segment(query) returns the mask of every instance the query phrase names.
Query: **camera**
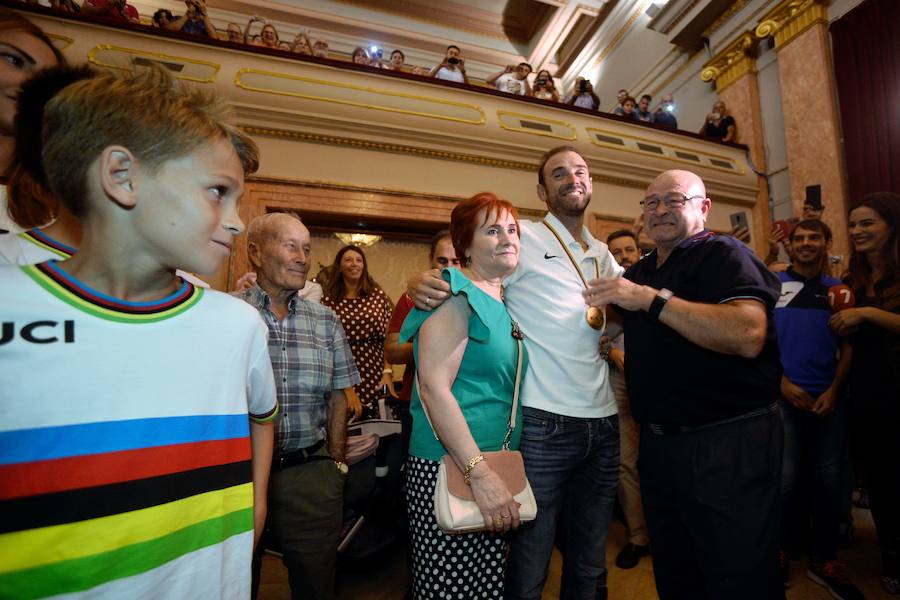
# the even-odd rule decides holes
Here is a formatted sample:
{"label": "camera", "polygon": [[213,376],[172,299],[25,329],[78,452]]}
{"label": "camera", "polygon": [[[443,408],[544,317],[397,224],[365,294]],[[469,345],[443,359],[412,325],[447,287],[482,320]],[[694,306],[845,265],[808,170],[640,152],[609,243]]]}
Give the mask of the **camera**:
{"label": "camera", "polygon": [[451,57],[447,59],[448,64],[456,65],[460,63],[460,59],[456,57]]}
{"label": "camera", "polygon": [[581,80],[579,84],[579,91],[583,93],[588,91],[589,80]]}
{"label": "camera", "polygon": [[547,85],[548,82],[547,79],[538,79],[535,81],[535,85]]}

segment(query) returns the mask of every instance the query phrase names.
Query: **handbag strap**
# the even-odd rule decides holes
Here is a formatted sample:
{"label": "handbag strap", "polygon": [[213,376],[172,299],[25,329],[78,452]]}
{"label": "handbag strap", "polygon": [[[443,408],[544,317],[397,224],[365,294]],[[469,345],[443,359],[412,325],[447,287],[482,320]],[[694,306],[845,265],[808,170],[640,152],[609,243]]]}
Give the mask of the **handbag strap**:
{"label": "handbag strap", "polygon": [[[514,335],[517,345],[517,361],[513,395],[510,418],[508,424],[502,447],[504,450],[508,450],[511,437],[516,425],[516,420],[523,362],[522,339]],[[425,415],[428,422],[436,439],[440,441],[439,437],[434,426],[425,403],[422,399],[419,383],[418,368],[414,379],[414,383]],[[514,321],[513,326],[514,331],[518,330],[518,326]]]}

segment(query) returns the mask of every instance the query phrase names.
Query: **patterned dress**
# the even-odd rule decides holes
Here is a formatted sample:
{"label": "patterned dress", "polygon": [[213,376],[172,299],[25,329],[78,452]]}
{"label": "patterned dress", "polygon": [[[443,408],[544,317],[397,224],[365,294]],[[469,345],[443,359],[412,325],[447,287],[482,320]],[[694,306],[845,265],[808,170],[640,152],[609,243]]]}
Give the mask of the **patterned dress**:
{"label": "patterned dress", "polygon": [[327,295],[322,298],[322,304],[332,309],[338,316],[345,331],[361,380],[354,388],[364,407],[363,419],[378,417],[377,399],[380,393],[379,384],[382,378],[384,367],[384,346],[386,331],[392,312],[391,300],[380,288],[368,295],[355,298],[345,298],[336,301]]}

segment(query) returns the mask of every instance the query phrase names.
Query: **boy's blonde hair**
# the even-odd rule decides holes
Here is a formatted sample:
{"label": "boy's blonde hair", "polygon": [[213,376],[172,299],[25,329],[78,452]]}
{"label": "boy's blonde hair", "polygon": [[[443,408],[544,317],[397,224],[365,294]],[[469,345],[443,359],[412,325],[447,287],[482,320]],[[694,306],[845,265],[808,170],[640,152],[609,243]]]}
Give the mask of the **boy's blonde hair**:
{"label": "boy's blonde hair", "polygon": [[140,162],[141,168],[153,173],[169,160],[180,158],[217,139],[224,139],[230,143],[239,157],[245,175],[258,169],[258,147],[248,136],[226,120],[231,114],[225,101],[208,92],[181,84],[162,68],[156,67],[125,74],[102,72],[64,87],[49,100],[44,108],[42,161],[49,187],[60,201],[77,217],[84,217],[87,211],[87,173],[90,166],[107,146],[120,145],[129,149]]}

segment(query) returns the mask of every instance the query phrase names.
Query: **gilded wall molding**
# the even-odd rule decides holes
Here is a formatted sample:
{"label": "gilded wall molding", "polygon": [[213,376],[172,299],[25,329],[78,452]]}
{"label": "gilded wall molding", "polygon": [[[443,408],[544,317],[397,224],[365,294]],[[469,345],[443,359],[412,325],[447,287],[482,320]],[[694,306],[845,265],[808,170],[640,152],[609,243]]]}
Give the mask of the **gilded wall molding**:
{"label": "gilded wall molding", "polygon": [[74,39],[70,37],[52,33],[47,32],[46,34],[49,39],[54,43],[54,45],[58,50],[63,51],[74,43]]}
{"label": "gilded wall molding", "polygon": [[781,48],[816,23],[828,24],[827,8],[824,0],[783,0],[778,5],[761,19],[755,30],[756,37],[760,39],[774,37],[776,49]]}
{"label": "gilded wall molding", "polygon": [[[359,85],[252,68],[240,68],[235,75],[234,83],[236,87],[256,93],[285,96],[383,111],[483,126],[486,121],[485,110],[477,105],[435,97],[396,91],[388,89]],[[444,113],[436,112],[441,108],[446,109]]]}
{"label": "gilded wall molding", "polygon": [[[533,172],[537,172],[538,164],[516,161],[512,161],[462,153],[436,150],[427,148],[312,133],[308,132],[240,125],[240,129],[251,135],[289,139],[303,142],[316,143],[384,152],[410,155],[439,160],[462,162],[492,167]],[[613,176],[597,174],[596,169],[591,179],[596,182],[644,190],[649,182]]]}
{"label": "gilded wall molding", "polygon": [[[118,70],[131,71],[135,65],[146,66],[147,62],[163,63],[164,67],[169,67],[168,62],[185,67],[194,67],[197,73],[173,72],[172,75],[178,79],[200,83],[213,83],[222,66],[213,62],[165,53],[159,53],[108,44],[102,44],[94,47],[88,52],[87,59],[90,63],[98,66]],[[121,63],[114,62],[116,58],[124,58]],[[144,61],[143,65],[138,61]]]}
{"label": "gilded wall molding", "polygon": [[759,40],[750,32],[746,31],[705,64],[701,72],[701,79],[706,82],[715,81],[717,90],[719,93],[733,83],[743,75],[756,73],[756,60],[754,55]]}
{"label": "gilded wall molding", "polygon": [[307,142],[316,143],[392,153],[405,154],[435,159],[470,163],[499,168],[529,171],[537,171],[537,165],[530,163],[491,158],[482,156],[397,144],[327,135],[298,131],[250,126],[239,126],[247,134],[283,138]]}
{"label": "gilded wall molding", "polygon": [[[361,186],[350,183],[333,181],[308,179],[251,175],[246,178],[247,183],[265,184],[283,186],[301,186],[307,189],[317,189],[360,194],[371,194],[403,198],[412,197],[419,199],[446,203],[454,205],[467,199],[467,196],[445,195],[406,189]],[[521,207],[517,206],[520,217],[526,217],[538,220],[545,216],[546,210]],[[633,219],[627,219],[629,223]]]}
{"label": "gilded wall molding", "polygon": [[[502,129],[520,133],[556,138],[568,141],[573,141],[577,139],[577,131],[569,122],[538,116],[503,110],[497,110],[498,123]],[[538,130],[534,129],[535,124],[545,126],[548,130]],[[533,128],[523,127],[523,121],[530,124]],[[512,117],[511,121],[505,118]]]}

